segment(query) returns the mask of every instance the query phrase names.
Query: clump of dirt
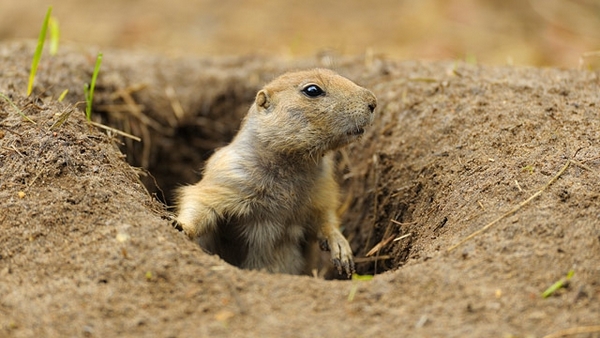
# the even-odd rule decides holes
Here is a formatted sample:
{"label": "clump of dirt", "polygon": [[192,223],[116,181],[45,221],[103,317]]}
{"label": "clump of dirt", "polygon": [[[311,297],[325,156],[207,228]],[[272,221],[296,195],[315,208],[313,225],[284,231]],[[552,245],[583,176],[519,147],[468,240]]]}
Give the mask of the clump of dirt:
{"label": "clump of dirt", "polygon": [[[294,61],[248,57],[224,59],[171,59],[115,51],[106,53],[97,88],[94,116],[102,122],[143,138],[141,144],[115,134],[102,132],[86,123],[80,105],[83,85],[92,74],[94,53],[64,48],[58,57],[43,58],[33,97],[24,97],[32,44],[0,44],[0,88],[35,124],[24,120],[6,100],[0,100],[0,197],[5,212],[0,218],[0,331],[2,336],[129,336],[150,335],[175,336],[254,335],[258,336],[387,335],[391,332],[408,336],[540,336],[565,328],[598,325],[600,306],[600,216],[598,179],[600,171],[598,104],[599,81],[597,72],[505,67],[488,67],[449,63],[425,63],[328,56]],[[233,136],[258,87],[284,70],[327,65],[375,92],[379,100],[376,121],[362,140],[339,153],[340,179],[345,192],[344,231],[353,246],[360,274],[378,274],[372,281],[334,281],[240,270],[204,253],[170,225],[169,212],[155,197],[163,198],[152,179],[135,167],[142,167],[155,177],[167,200],[174,186],[198,180],[203,159]],[[574,274],[565,286],[544,300],[540,293],[572,270]],[[498,218],[488,230],[450,251],[455,244]],[[64,89],[70,89],[65,104],[55,100]]]}

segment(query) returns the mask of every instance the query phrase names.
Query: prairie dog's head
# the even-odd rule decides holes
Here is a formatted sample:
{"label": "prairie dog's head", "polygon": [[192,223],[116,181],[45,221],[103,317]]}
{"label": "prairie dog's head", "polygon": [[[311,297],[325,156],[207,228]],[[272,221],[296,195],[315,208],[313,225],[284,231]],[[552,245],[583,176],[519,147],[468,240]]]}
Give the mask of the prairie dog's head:
{"label": "prairie dog's head", "polygon": [[257,136],[273,150],[281,153],[300,154],[311,156],[320,156],[328,151],[337,149],[353,141],[364,133],[364,128],[372,123],[377,102],[373,93],[330,70],[324,68],[304,71],[287,73],[275,79],[258,92],[249,117],[253,122]]}

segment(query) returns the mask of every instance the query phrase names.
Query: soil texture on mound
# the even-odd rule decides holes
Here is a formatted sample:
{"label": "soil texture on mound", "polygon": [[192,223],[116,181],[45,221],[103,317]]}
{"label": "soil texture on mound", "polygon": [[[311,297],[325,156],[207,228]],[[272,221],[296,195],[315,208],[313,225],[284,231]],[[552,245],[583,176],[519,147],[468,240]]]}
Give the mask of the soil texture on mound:
{"label": "soil texture on mound", "polygon": [[[121,51],[105,52],[95,96],[93,120],[141,138],[139,142],[85,122],[82,87],[91,77],[96,54],[79,48],[63,48],[57,57],[43,56],[32,96],[25,95],[33,45],[29,43],[0,44],[0,92],[9,99],[0,99],[0,247],[0,336],[17,337],[46,336],[292,336],[442,336],[446,337],[491,336],[539,337],[573,328],[587,333],[579,337],[600,337],[600,139],[599,80],[597,72],[553,69],[478,66],[460,63],[393,61],[370,56],[353,58],[324,55],[311,59],[290,61],[250,56],[213,59],[170,59]],[[360,275],[376,275],[372,280],[332,280],[240,270],[203,251],[172,226],[170,209],[160,202],[172,203],[173,188],[199,180],[203,161],[218,147],[227,143],[235,133],[258,88],[283,71],[310,67],[330,67],[374,92],[379,99],[375,122],[361,140],[338,152],[339,178],[344,193],[343,230],[354,250]],[[564,285],[543,299],[542,292],[562,278]],[[57,98],[66,88],[70,91],[61,103]]]}

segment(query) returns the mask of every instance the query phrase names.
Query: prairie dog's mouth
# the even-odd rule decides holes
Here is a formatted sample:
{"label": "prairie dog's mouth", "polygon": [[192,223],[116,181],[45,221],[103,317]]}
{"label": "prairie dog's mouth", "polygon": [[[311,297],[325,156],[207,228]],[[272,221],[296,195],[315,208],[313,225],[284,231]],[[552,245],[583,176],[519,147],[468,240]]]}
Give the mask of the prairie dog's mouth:
{"label": "prairie dog's mouth", "polygon": [[357,128],[347,132],[346,134],[349,136],[358,136],[364,134],[365,131],[364,128]]}

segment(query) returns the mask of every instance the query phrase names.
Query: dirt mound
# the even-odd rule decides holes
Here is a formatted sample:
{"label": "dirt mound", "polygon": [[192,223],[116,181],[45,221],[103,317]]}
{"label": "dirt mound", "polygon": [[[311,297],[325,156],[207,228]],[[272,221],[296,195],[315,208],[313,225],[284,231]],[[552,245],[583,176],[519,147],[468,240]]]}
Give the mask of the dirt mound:
{"label": "dirt mound", "polygon": [[[597,73],[549,69],[477,66],[449,63],[396,62],[378,59],[319,57],[312,60],[290,61],[252,57],[174,60],[116,52],[106,53],[98,82],[94,118],[143,138],[141,143],[111,133],[101,132],[86,123],[79,104],[94,63],[94,53],[65,49],[56,58],[43,57],[33,97],[24,97],[32,48],[30,44],[0,45],[0,90],[36,124],[24,120],[6,100],[0,100],[0,195],[4,212],[0,217],[0,336],[212,336],[216,335],[293,336],[539,336],[567,328],[600,324],[600,185],[600,127],[597,97],[600,84]],[[372,281],[340,281],[242,271],[204,253],[170,225],[168,210],[154,197],[163,198],[153,179],[134,167],[142,166],[154,176],[167,201],[174,186],[198,180],[203,159],[232,137],[257,88],[270,78],[287,69],[326,65],[374,91],[379,100],[376,122],[365,137],[339,154],[340,174],[345,193],[344,231],[352,245],[362,274],[378,274]],[[540,293],[573,270],[569,283],[544,300]],[[449,252],[468,235],[497,220],[486,230]],[[64,89],[70,89],[64,104],[55,100]],[[56,121],[68,115],[63,125]]]}

